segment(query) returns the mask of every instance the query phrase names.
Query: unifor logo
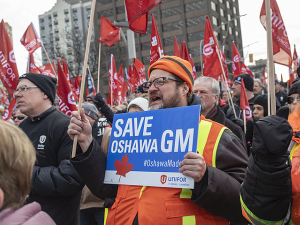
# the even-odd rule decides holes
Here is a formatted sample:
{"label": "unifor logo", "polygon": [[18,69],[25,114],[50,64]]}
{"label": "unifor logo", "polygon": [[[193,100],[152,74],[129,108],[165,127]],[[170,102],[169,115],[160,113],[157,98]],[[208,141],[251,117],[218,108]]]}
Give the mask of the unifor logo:
{"label": "unifor logo", "polygon": [[167,180],[167,176],[165,175],[161,175],[160,180],[161,183],[164,184],[165,184]]}
{"label": "unifor logo", "polygon": [[16,63],[15,59],[14,50],[11,50],[9,53],[9,59],[12,63]]}
{"label": "unifor logo", "polygon": [[45,134],[44,136],[43,134],[41,137],[40,135],[40,140],[39,140],[41,144],[45,142],[46,138]]}
{"label": "unifor logo", "polygon": [[206,57],[207,56],[211,55],[213,53],[213,49],[209,43],[205,45],[204,44],[203,53]]}

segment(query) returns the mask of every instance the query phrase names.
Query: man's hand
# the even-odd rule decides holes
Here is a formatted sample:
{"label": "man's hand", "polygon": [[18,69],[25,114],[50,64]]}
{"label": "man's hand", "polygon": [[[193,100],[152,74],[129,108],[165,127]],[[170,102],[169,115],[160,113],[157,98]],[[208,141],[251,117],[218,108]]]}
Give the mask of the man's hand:
{"label": "man's hand", "polygon": [[180,164],[180,167],[179,172],[180,172],[184,175],[189,176],[193,178],[195,182],[199,182],[201,180],[205,173],[206,169],[206,164],[204,160],[203,156],[200,155],[196,153],[191,152],[187,152],[189,153],[185,154],[184,159]]}
{"label": "man's hand", "polygon": [[85,152],[88,148],[92,141],[92,129],[90,124],[85,115],[84,110],[85,109],[81,109],[80,116],[77,111],[73,111],[72,113],[72,117],[70,123],[68,127],[68,133],[71,139],[74,139],[74,135],[78,135],[78,139],[77,140],[82,149],[83,152]]}

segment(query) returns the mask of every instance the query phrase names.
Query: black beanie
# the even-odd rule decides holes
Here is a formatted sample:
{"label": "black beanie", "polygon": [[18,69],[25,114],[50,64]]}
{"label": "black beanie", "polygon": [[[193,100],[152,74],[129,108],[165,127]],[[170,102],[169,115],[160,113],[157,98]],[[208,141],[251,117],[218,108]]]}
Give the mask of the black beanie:
{"label": "black beanie", "polygon": [[54,105],[56,89],[56,85],[57,79],[55,78],[50,77],[46,75],[40,74],[30,73],[28,73],[21,75],[18,81],[18,82],[22,79],[27,79],[33,83],[43,92],[47,95],[52,104],[53,105]]}
{"label": "black beanie", "polygon": [[293,84],[290,88],[288,94],[288,96],[292,96],[290,95],[298,93],[299,95],[300,93],[300,81],[298,81],[294,83]]}
{"label": "black beanie", "polygon": [[266,94],[262,95],[260,95],[255,98],[254,101],[253,105],[261,105],[264,109],[264,116],[267,116],[268,114],[268,98]]}
{"label": "black beanie", "polygon": [[141,86],[137,86],[135,90],[143,94],[145,93],[149,93],[148,92],[147,90],[144,90],[143,86],[139,85]]}
{"label": "black beanie", "polygon": [[243,79],[244,83],[246,89],[252,92],[253,92],[253,89],[254,81],[252,76],[248,74],[242,74],[240,75],[236,77],[235,77],[233,82],[235,82],[241,84],[241,79]]}

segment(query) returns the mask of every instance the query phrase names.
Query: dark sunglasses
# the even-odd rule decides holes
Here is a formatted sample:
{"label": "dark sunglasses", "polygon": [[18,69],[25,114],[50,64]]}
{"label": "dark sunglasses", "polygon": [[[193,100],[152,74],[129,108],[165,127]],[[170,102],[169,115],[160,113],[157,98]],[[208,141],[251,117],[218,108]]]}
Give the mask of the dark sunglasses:
{"label": "dark sunglasses", "polygon": [[289,104],[293,103],[296,98],[298,102],[299,100],[300,102],[300,96],[295,97],[291,96],[288,96],[287,99],[287,103]]}
{"label": "dark sunglasses", "polygon": [[22,120],[26,117],[22,115],[18,116],[15,117],[14,115],[13,119],[14,121],[17,117],[18,120]]}
{"label": "dark sunglasses", "polygon": [[141,93],[139,90],[135,90],[135,94],[140,93]]}

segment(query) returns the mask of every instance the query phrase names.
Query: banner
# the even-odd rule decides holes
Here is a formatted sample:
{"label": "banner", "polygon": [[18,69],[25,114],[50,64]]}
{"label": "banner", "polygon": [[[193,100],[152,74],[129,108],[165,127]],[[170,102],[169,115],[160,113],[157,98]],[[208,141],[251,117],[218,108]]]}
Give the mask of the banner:
{"label": "banner", "polygon": [[200,105],[191,106],[140,112],[135,113],[115,114],[111,134],[109,149],[107,159],[105,177],[104,183],[111,184],[119,184],[149,186],[181,188],[185,188],[194,189],[194,181],[192,177],[185,176],[178,171],[180,162],[184,159],[184,155],[188,152],[196,152],[198,139]]}
{"label": "banner", "polygon": [[33,25],[33,23],[31,23],[26,30],[22,37],[20,41],[25,47],[30,54],[33,54],[35,50],[42,46],[43,46],[43,44],[36,31]]}

